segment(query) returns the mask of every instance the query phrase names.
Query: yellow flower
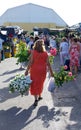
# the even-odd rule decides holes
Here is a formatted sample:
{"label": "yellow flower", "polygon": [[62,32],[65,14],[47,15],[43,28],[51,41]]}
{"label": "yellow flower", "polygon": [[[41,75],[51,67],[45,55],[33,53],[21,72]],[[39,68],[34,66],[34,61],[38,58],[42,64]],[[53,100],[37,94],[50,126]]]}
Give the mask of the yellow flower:
{"label": "yellow flower", "polygon": [[17,42],[16,47],[19,47],[19,44]]}
{"label": "yellow flower", "polygon": [[60,80],[62,80],[62,77],[60,77]]}
{"label": "yellow flower", "polygon": [[66,80],[66,77],[64,77],[64,80]]}

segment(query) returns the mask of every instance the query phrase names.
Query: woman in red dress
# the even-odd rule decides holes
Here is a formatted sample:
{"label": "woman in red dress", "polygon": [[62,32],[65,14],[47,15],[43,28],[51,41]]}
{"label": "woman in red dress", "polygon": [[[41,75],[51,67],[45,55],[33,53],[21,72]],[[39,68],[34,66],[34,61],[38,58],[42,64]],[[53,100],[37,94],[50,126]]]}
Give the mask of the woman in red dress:
{"label": "woman in red dress", "polygon": [[30,70],[30,74],[32,82],[30,89],[31,96],[32,94],[35,98],[34,106],[37,106],[38,102],[38,100],[41,100],[42,98],[41,96],[43,89],[44,82],[46,78],[47,68],[47,66],[50,72],[50,75],[53,76],[53,72],[49,61],[48,55],[45,49],[44,42],[42,39],[37,40],[34,44],[34,45],[33,49],[29,63],[26,70],[25,75],[27,75]]}

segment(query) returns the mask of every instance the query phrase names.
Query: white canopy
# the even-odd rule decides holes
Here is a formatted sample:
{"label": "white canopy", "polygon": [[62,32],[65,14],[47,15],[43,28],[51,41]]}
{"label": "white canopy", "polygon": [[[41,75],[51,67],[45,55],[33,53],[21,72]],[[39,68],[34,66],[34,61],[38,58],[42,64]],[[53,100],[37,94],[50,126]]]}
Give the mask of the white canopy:
{"label": "white canopy", "polygon": [[63,19],[52,9],[45,7],[37,5],[30,3],[29,4],[21,5],[22,6],[17,6],[13,8],[8,9],[0,18],[0,23],[9,22],[15,22],[30,23],[54,23],[58,26],[63,26],[63,27],[67,26],[67,25]]}

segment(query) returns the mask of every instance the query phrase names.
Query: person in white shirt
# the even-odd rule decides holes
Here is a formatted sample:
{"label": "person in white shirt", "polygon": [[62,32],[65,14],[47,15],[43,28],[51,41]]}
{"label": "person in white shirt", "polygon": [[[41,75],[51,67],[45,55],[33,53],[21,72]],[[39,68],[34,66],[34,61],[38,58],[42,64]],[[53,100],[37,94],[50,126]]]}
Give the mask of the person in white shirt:
{"label": "person in white shirt", "polygon": [[69,45],[66,38],[64,37],[63,36],[62,41],[60,44],[60,62],[61,66],[63,66],[65,62],[66,59],[69,58]]}
{"label": "person in white shirt", "polygon": [[30,40],[27,45],[28,46],[31,51],[34,44],[34,37],[32,36],[30,36]]}
{"label": "person in white shirt", "polygon": [[2,56],[1,53],[3,49],[3,45],[2,45],[4,41],[4,40],[0,38],[0,62],[1,64],[1,60]]}
{"label": "person in white shirt", "polygon": [[53,36],[51,36],[49,42],[51,48],[57,48],[56,43],[55,37]]}

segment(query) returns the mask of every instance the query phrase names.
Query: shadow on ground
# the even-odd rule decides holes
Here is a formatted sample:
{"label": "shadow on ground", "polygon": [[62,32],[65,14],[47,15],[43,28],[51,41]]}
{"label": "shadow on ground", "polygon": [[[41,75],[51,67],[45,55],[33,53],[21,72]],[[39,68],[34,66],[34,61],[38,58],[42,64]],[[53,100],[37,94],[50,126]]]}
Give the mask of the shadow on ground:
{"label": "shadow on ground", "polygon": [[9,93],[9,88],[8,87],[6,88],[0,89],[0,103],[1,103],[11,98],[15,98],[15,97],[19,96],[19,94],[15,92],[16,93]]}
{"label": "shadow on ground", "polygon": [[53,108],[49,110],[48,111],[48,107],[46,106],[41,106],[38,110],[35,116],[32,118],[32,113],[34,109],[34,108],[35,107],[31,106],[27,109],[22,110],[21,108],[13,107],[7,110],[1,110],[0,113],[0,129],[3,130],[7,130],[5,129],[10,130],[20,130],[24,128],[26,125],[26,127],[30,124],[36,120],[41,120],[42,126],[46,128],[48,128],[50,125],[50,121],[54,121],[56,122],[60,120],[60,116],[62,116],[63,112],[62,114],[59,110],[57,111]]}
{"label": "shadow on ground", "polygon": [[81,130],[81,104],[79,105],[77,105],[73,107],[71,111],[70,118],[69,120],[71,120],[69,121],[73,123],[71,124],[67,124],[69,125],[65,128],[68,130]]}
{"label": "shadow on ground", "polygon": [[20,69],[16,69],[11,71],[5,71],[4,73],[0,74],[0,76],[2,76],[14,73],[19,72],[25,70],[24,68]]}
{"label": "shadow on ground", "polygon": [[[57,88],[54,93],[51,94],[53,101],[55,107],[62,108],[66,108],[66,113],[69,112],[69,108],[71,108],[70,114],[69,123],[68,122],[65,130],[81,130],[81,115],[80,117],[81,113],[81,99],[80,101],[81,97],[80,99],[81,95],[81,92],[79,88],[80,87],[80,83],[78,88],[78,77],[77,80],[75,82],[73,81],[66,84],[63,84],[65,85],[61,88]],[[65,120],[67,120],[66,118]]]}

